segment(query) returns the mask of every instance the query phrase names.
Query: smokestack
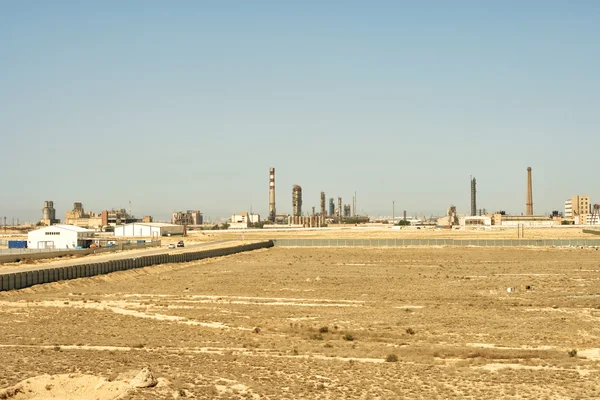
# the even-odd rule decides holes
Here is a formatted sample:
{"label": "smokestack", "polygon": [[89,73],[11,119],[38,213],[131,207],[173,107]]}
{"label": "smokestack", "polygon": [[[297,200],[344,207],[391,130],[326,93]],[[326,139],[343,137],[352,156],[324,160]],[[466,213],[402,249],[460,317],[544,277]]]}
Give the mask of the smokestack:
{"label": "smokestack", "polygon": [[341,220],[343,211],[342,204],[342,198],[340,197],[338,197],[338,217],[340,218],[340,222]]}
{"label": "smokestack", "polygon": [[405,209],[403,212],[403,220],[406,221],[407,219],[407,213]]}
{"label": "smokestack", "polygon": [[477,211],[476,204],[476,179],[473,177],[471,180],[471,216],[476,216]]}
{"label": "smokestack", "polygon": [[270,168],[270,172],[269,176],[270,180],[269,187],[269,217],[268,217],[270,221],[275,222],[276,211],[275,202],[275,168]]}
{"label": "smokestack", "polygon": [[326,201],[325,192],[322,191],[320,194],[320,207],[321,209],[320,214],[322,217],[326,216]]}
{"label": "smokestack", "polygon": [[356,193],[355,191],[353,198],[352,212],[352,216],[355,217],[356,215]]}
{"label": "smokestack", "polygon": [[531,216],[533,215],[533,209],[532,188],[532,172],[531,174],[532,168],[528,166],[527,171],[527,196],[526,211],[526,215]]}

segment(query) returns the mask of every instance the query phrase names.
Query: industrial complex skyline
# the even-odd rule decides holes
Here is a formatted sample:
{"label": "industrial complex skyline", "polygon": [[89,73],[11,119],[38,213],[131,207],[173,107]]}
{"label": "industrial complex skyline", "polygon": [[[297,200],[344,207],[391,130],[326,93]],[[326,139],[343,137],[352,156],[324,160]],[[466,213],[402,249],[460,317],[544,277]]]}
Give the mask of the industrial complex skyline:
{"label": "industrial complex skyline", "polygon": [[270,166],[277,169],[276,213],[292,214],[292,186],[301,185],[304,211],[321,208],[321,192],[349,204],[357,191],[357,214],[391,215],[393,200],[399,212],[443,215],[450,204],[461,214],[470,214],[469,176],[477,176],[477,207],[525,215],[525,168],[532,166],[535,215],[562,209],[566,200],[577,194],[600,200],[600,188],[595,181],[595,149],[599,148],[600,81],[595,77],[600,65],[600,4],[593,2],[566,3],[542,2],[487,4],[470,2],[438,3],[435,7],[384,1],[377,6],[350,1],[344,5],[263,1],[258,4],[184,3],[174,7],[165,3],[128,2],[114,11],[114,3],[91,4],[61,1],[32,7],[18,2],[0,5],[0,47],[4,59],[0,66],[0,127],[5,170],[0,191],[0,216],[33,221],[40,219],[40,204],[50,199],[61,216],[77,201],[94,211],[132,206],[133,214],[167,221],[175,210],[201,209],[207,219],[252,210],[267,219],[270,208],[265,176]]}

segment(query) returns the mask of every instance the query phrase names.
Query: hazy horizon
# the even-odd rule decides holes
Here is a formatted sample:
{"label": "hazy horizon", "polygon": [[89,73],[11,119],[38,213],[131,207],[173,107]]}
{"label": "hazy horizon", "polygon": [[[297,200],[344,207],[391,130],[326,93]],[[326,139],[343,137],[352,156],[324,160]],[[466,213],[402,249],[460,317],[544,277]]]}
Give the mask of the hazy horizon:
{"label": "hazy horizon", "polygon": [[277,213],[290,213],[292,185],[302,185],[304,211],[319,207],[320,192],[350,204],[355,190],[359,214],[391,215],[393,200],[397,214],[443,214],[452,203],[461,215],[470,211],[470,175],[478,181],[478,208],[520,214],[525,212],[527,167],[532,166],[534,214],[564,211],[564,201],[572,195],[589,195],[593,203],[600,203],[600,188],[595,178],[600,119],[600,3],[547,1],[484,3],[472,1],[408,3],[384,0],[371,5],[356,1],[285,3],[271,1],[214,3],[183,1],[173,4],[151,1],[86,3],[59,1],[50,3],[10,2],[0,3],[0,124],[4,170],[0,192],[0,218],[39,221],[44,200],[53,200],[60,220],[76,201],[91,211],[132,206],[132,214],[164,220],[175,210],[198,209],[212,219],[250,210],[268,216],[268,167],[276,167]]}

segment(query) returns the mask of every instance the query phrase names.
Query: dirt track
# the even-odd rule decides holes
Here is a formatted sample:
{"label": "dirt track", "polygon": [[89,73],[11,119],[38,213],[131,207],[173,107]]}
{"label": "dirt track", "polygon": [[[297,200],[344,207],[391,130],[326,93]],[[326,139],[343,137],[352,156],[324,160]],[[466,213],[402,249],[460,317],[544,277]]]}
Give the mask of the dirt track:
{"label": "dirt track", "polygon": [[107,378],[149,365],[157,376],[170,381],[169,389],[135,389],[128,394],[129,399],[164,398],[183,391],[198,398],[449,398],[555,398],[600,397],[600,378],[598,274],[600,270],[600,251],[589,249],[505,249],[501,248],[383,249],[296,249],[274,248],[210,261],[145,268],[0,294],[0,327],[3,362],[0,366],[0,389],[27,378],[45,374],[79,373]]}

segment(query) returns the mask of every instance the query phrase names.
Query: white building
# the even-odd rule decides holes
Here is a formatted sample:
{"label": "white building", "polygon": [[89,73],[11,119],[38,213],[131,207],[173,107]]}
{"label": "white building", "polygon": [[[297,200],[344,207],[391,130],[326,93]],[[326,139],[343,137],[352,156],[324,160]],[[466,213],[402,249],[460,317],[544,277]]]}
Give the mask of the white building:
{"label": "white building", "polygon": [[175,235],[184,235],[184,225],[179,225],[164,223],[140,223],[139,222],[116,226],[113,233],[117,237],[157,237]]}
{"label": "white building", "polygon": [[248,228],[248,224],[253,223],[260,223],[260,214],[251,214],[244,212],[240,214],[233,214],[230,219],[230,229],[244,229]]}
{"label": "white building", "polygon": [[28,248],[37,249],[73,249],[79,247],[88,248],[93,242],[94,231],[92,230],[70,225],[53,225],[32,231],[28,233]]}
{"label": "white building", "polygon": [[583,215],[578,215],[574,217],[574,224],[577,225],[600,225],[600,216],[596,214],[597,215],[589,214],[581,214]]}

